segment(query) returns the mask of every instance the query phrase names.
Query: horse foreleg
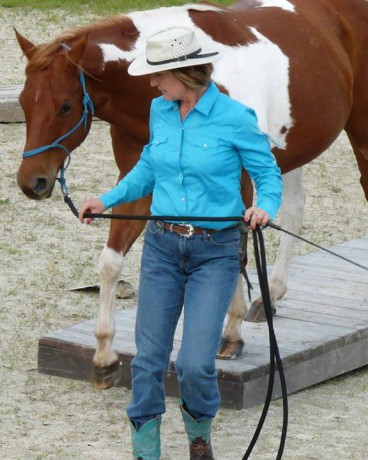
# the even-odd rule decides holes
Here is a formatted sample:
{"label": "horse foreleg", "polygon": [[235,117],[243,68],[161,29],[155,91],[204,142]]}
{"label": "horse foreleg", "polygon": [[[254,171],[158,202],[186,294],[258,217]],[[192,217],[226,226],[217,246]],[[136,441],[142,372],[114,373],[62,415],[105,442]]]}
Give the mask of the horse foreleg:
{"label": "horse foreleg", "polygon": [[242,276],[239,276],[237,287],[233,297],[232,302],[229,308],[227,322],[223,332],[220,348],[217,357],[221,359],[235,359],[241,356],[244,346],[244,340],[242,339],[241,326],[245,316],[247,307],[244,296]]}
{"label": "horse foreleg", "polygon": [[123,261],[123,254],[115,251],[106,245],[101,254],[99,260],[98,268],[100,283],[100,305],[95,330],[95,335],[97,340],[96,351],[93,358],[93,368],[92,383],[95,388],[104,389],[111,387],[118,377],[119,362],[119,358],[116,352],[112,348],[112,343],[115,332],[114,315],[114,305],[116,289]]}
{"label": "horse foreleg", "polygon": [[[299,168],[283,175],[284,189],[282,206],[280,212],[280,227],[295,234],[298,234],[302,225],[305,201],[304,189],[302,179],[302,168]],[[281,237],[278,253],[272,271],[269,282],[270,297],[273,314],[276,314],[276,301],[282,298],[287,290],[287,278],[294,247],[295,242],[295,238],[287,234],[283,233]],[[246,321],[258,322],[266,320],[262,297],[258,297],[253,302],[245,318]]]}

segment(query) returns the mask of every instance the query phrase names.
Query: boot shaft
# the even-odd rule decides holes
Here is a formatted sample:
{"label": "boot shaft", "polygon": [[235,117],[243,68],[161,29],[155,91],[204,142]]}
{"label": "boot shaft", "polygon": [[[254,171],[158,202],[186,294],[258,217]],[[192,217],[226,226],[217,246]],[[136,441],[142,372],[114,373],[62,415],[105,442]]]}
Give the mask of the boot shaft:
{"label": "boot shaft", "polygon": [[133,453],[133,460],[160,460],[161,450],[160,433],[161,419],[161,415],[160,415],[146,422],[137,430],[136,429],[130,420],[132,445]]}
{"label": "boot shaft", "polygon": [[211,443],[211,436],[212,418],[207,418],[198,422],[187,412],[187,411],[182,404],[180,407],[186,430],[188,436],[190,451],[190,460],[214,460]]}

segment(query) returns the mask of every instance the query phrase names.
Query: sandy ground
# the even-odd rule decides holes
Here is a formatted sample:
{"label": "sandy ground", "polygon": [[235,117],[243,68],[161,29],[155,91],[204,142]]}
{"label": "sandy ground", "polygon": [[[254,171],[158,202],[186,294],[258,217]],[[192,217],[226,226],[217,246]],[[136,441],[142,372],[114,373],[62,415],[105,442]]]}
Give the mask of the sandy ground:
{"label": "sandy ground", "polygon": [[[25,125],[0,125],[0,217],[1,225],[0,248],[1,267],[0,276],[0,459],[77,459],[106,460],[130,458],[130,434],[124,409],[130,399],[130,391],[116,388],[101,392],[93,390],[90,384],[42,375],[37,372],[37,356],[38,340],[43,334],[94,317],[97,311],[98,297],[92,294],[69,292],[68,288],[96,282],[96,263],[108,231],[108,223],[101,221],[90,227],[80,225],[64,204],[58,187],[47,202],[33,202],[25,198],[17,188],[15,174],[19,163],[25,137]],[[289,399],[290,423],[284,458],[288,460],[362,460],[368,458],[367,422],[368,388],[368,368],[366,367],[292,395]],[[305,169],[307,201],[303,235],[327,246],[367,234],[367,205],[360,187],[354,158],[345,137],[341,136],[331,149]],[[80,18],[70,17],[62,12],[43,14],[38,13],[18,14],[0,7],[0,85],[22,83],[24,64],[13,35],[12,25],[37,42],[46,40],[67,27],[92,20],[86,15]],[[116,170],[112,157],[107,125],[96,122],[89,137],[74,155],[68,178],[73,199],[79,205],[85,197],[99,193],[115,183]],[[221,409],[214,424],[213,444],[217,460],[238,460],[242,458],[259,418],[261,406],[238,411]],[[187,443],[175,398],[168,398],[162,429],[163,460],[183,460],[188,458]],[[264,430],[251,458],[261,460],[276,459],[281,422],[281,402],[276,400],[272,405]],[[123,278],[137,288],[141,240],[136,243],[126,259],[122,273]],[[269,229],[267,236],[267,249],[270,264],[274,258],[278,235]],[[130,308],[137,303],[134,296],[131,300],[117,300],[116,309]],[[301,254],[313,249],[299,242],[294,253]],[[88,154],[88,170],[84,163]]]}

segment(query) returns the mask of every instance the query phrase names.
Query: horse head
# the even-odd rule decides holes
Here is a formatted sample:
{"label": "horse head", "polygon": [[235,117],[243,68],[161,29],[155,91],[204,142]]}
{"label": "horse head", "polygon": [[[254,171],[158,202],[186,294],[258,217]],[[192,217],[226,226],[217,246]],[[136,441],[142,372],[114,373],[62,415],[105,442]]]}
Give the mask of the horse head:
{"label": "horse head", "polygon": [[[83,100],[85,96],[83,85],[80,79],[81,69],[80,63],[88,42],[87,34],[68,44],[55,41],[48,44],[36,46],[15,30],[17,40],[28,61],[26,69],[26,81],[19,100],[25,114],[26,126],[26,139],[23,158],[17,173],[17,179],[19,187],[29,198],[38,200],[50,197],[59,171],[63,166],[70,152],[80,145],[88,134],[92,118],[91,113],[84,115]],[[84,123],[79,123],[84,116]],[[79,124],[78,129],[73,129]],[[91,111],[94,109],[91,103]]]}

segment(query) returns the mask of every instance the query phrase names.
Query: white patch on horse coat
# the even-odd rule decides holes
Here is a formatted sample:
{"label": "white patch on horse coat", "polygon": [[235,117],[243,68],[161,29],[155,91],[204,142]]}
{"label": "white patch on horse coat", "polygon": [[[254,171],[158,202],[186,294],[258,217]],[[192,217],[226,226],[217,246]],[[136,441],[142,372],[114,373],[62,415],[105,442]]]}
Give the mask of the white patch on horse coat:
{"label": "white patch on horse coat", "polygon": [[277,7],[285,10],[294,12],[296,7],[287,0],[259,0],[261,4],[260,7]]}
{"label": "white patch on horse coat", "polygon": [[[272,144],[280,148],[286,148],[286,141],[287,131],[292,127],[291,108],[289,93],[289,60],[279,47],[268,39],[255,29],[251,28],[252,33],[257,37],[258,41],[245,46],[223,46],[225,56],[214,64],[213,80],[227,88],[231,97],[251,107],[256,111],[260,128],[269,138]],[[128,15],[140,33],[133,50],[125,51],[112,44],[99,44],[103,54],[105,64],[108,62],[122,60],[132,61],[135,57],[144,53],[147,38],[165,28],[178,26],[195,28],[200,41],[202,36],[209,40],[213,39],[202,30],[195,26],[187,10],[192,9],[207,11],[222,11],[218,8],[205,5],[186,5],[177,7],[164,7],[147,11],[133,12]],[[275,6],[290,10],[294,7],[286,0],[279,0],[272,2],[268,0],[263,0],[262,7]]]}
{"label": "white patch on horse coat", "polygon": [[132,12],[127,15],[133,22],[139,32],[139,36],[136,42],[133,50],[127,51],[122,50],[115,45],[102,43],[98,45],[102,51],[105,63],[113,61],[124,60],[131,61],[136,57],[144,52],[147,38],[169,27],[193,27],[193,23],[188,13],[188,9],[203,11],[222,11],[218,7],[206,5],[187,5],[175,7],[165,7],[144,11]]}
{"label": "white patch on horse coat", "polygon": [[100,306],[95,328],[95,335],[97,340],[96,351],[93,360],[94,365],[100,367],[107,367],[118,359],[117,355],[114,351],[111,346],[115,331],[114,317],[113,313],[115,296],[118,280],[121,269],[124,256],[105,245],[103,250],[100,255],[98,267],[100,283]]}
{"label": "white patch on horse coat", "polygon": [[127,56],[130,55],[130,51],[129,53],[120,49],[116,45],[112,44],[99,44],[99,45],[101,49],[102,50],[104,63],[117,61],[125,59],[127,59]]}
{"label": "white patch on horse coat", "polygon": [[99,271],[100,275],[105,281],[109,281],[117,279],[120,273],[123,260],[123,253],[119,253],[105,245],[101,253],[99,261]]}
{"label": "white patch on horse coat", "polygon": [[188,12],[189,9],[201,11],[221,11],[219,8],[202,5],[184,5],[186,6],[170,7],[164,7],[152,10],[141,12],[133,12],[128,15],[131,19],[139,32],[138,40],[136,41],[135,48],[132,52],[133,58],[144,52],[147,38],[169,27],[183,27],[194,28],[194,24]]}
{"label": "white patch on horse coat", "polygon": [[[213,77],[215,81],[228,89],[230,96],[254,109],[256,112],[260,129],[269,136],[271,143],[280,148],[285,148],[287,131],[292,127],[291,108],[289,93],[289,60],[279,47],[266,38],[255,29],[251,28],[252,33],[258,38],[258,42],[243,46],[232,47],[226,46],[224,50],[224,57],[215,63]],[[285,127],[285,132],[281,133],[281,129]]]}

